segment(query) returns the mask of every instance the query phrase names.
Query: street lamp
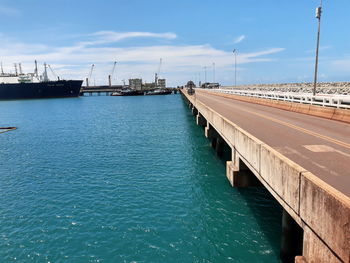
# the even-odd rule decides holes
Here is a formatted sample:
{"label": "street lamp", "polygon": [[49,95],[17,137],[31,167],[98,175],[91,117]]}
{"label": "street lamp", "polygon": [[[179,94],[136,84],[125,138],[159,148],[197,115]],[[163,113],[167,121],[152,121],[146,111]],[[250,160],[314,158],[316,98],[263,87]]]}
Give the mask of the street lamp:
{"label": "street lamp", "polygon": [[215,83],[215,62],[212,63],[213,67],[213,83]]}
{"label": "street lamp", "polygon": [[233,52],[235,56],[235,88],[237,83],[237,81],[236,83],[237,77],[237,49],[234,49]]}
{"label": "street lamp", "polygon": [[318,63],[318,56],[319,50],[320,32],[321,17],[322,9],[322,0],[320,0],[320,6],[316,8],[316,17],[318,20],[318,28],[317,39],[316,56],[315,67],[314,78],[313,95],[314,97],[316,94],[317,79]]}
{"label": "street lamp", "polygon": [[207,67],[205,66],[204,65],[205,77],[205,85],[206,87],[207,79],[207,72],[206,71]]}

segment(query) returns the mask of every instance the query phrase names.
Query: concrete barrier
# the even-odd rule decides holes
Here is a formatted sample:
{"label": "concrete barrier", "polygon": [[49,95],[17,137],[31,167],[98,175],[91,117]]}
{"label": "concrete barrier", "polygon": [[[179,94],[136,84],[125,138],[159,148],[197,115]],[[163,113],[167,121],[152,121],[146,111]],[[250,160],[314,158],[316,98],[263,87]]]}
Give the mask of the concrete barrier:
{"label": "concrete barrier", "polygon": [[289,111],[310,115],[323,118],[339,121],[343,122],[350,123],[350,110],[346,109],[337,109],[339,108],[326,107],[315,105],[297,103],[282,101],[278,101],[260,98],[242,96],[222,93],[216,93],[216,92],[201,90],[204,92],[210,93],[214,95],[241,101],[263,105]]}
{"label": "concrete barrier", "polygon": [[350,123],[350,110],[345,110],[335,109],[334,114],[332,118],[334,120],[342,121],[343,122]]}
{"label": "concrete barrier", "polygon": [[270,147],[266,145],[261,145],[261,176],[282,199],[293,209],[296,214],[300,214],[299,213],[300,177],[301,173],[307,171],[301,167],[288,159],[278,152]]}
{"label": "concrete barrier", "polygon": [[238,151],[241,156],[247,161],[254,170],[260,174],[260,165],[261,163],[260,158],[260,154],[262,142],[248,133],[242,129],[238,127],[237,126],[234,140],[234,144],[236,151]]}
{"label": "concrete barrier", "polygon": [[308,226],[304,226],[304,231],[303,258],[305,259],[304,263],[322,263],[320,262],[329,263],[340,263],[349,262],[347,261],[342,261],[326,246]]}
{"label": "concrete barrier", "polygon": [[[303,172],[301,177],[300,206],[300,216],[313,232],[317,233],[317,236],[321,238],[325,244],[335,252],[342,261],[346,262],[350,262],[350,199],[318,178],[310,172]],[[317,249],[313,248],[308,252],[316,255]]]}

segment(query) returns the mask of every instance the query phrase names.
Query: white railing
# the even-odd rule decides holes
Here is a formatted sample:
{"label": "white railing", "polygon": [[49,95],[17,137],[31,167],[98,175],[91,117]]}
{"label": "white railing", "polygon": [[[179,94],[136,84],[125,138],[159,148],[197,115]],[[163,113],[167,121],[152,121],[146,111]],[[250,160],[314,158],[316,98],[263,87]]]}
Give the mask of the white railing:
{"label": "white railing", "polygon": [[304,93],[282,92],[260,91],[241,90],[237,90],[225,89],[221,88],[219,89],[206,89],[207,91],[211,91],[221,93],[252,97],[282,101],[286,101],[291,102],[307,104],[316,105],[327,107],[334,107],[339,108],[350,109],[350,95],[338,95],[322,94],[318,94],[315,96],[309,93]]}

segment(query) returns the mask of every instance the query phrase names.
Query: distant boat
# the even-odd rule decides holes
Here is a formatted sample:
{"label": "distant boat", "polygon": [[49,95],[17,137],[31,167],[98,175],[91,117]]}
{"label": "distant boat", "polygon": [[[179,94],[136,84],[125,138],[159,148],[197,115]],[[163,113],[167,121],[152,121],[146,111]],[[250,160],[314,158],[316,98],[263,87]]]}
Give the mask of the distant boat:
{"label": "distant boat", "polygon": [[78,97],[80,92],[81,87],[83,80],[64,80],[50,81],[47,76],[46,63],[45,66],[45,70],[42,76],[38,76],[37,71],[37,67],[35,67],[35,72],[26,74],[22,73],[21,65],[19,63],[19,73],[17,73],[17,65],[15,67],[16,73],[4,73],[1,66],[0,81],[0,100],[15,99],[45,98],[70,97]]}
{"label": "distant boat", "polygon": [[120,91],[111,93],[111,96],[133,96],[144,95],[143,91],[136,90],[130,89],[123,89]]}
{"label": "distant boat", "polygon": [[161,89],[157,89],[155,90],[149,91],[144,94],[147,95],[167,95],[172,93],[172,91],[168,90]]}

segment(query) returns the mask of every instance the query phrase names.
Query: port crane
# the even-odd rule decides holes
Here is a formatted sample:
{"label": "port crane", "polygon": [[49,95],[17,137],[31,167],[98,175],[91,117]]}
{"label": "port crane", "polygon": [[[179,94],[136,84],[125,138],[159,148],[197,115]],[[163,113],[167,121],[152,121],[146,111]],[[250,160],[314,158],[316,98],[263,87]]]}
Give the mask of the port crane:
{"label": "port crane", "polygon": [[116,66],[117,62],[115,60],[111,74],[108,76],[109,83],[109,87],[113,86],[112,85],[112,81]]}
{"label": "port crane", "polygon": [[155,74],[155,86],[157,89],[158,85],[158,78],[160,73],[162,62],[162,58],[160,58],[160,60],[157,72]]}
{"label": "port crane", "polygon": [[86,79],[86,87],[89,87],[89,78],[90,80],[93,72],[93,70],[95,65],[93,64],[92,63],[91,67],[88,77]]}
{"label": "port crane", "polygon": [[21,63],[17,64],[19,65],[19,69],[20,75],[23,75],[22,67]]}
{"label": "port crane", "polygon": [[55,73],[50,65],[48,63],[48,67],[53,75],[58,81],[59,79],[59,78]]}

